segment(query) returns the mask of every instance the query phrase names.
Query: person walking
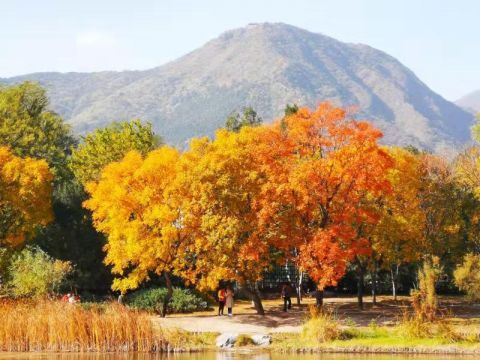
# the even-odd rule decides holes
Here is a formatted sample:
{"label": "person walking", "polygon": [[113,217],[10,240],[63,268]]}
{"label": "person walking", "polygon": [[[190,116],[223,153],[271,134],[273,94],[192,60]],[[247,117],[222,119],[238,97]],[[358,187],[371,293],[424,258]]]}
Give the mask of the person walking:
{"label": "person walking", "polygon": [[283,299],[284,303],[284,307],[283,311],[287,313],[287,309],[290,310],[292,306],[291,298],[292,294],[292,288],[290,284],[289,283],[285,283],[282,285],[281,292],[281,296]]}
{"label": "person walking", "polygon": [[233,311],[234,297],[234,293],[233,289],[229,286],[226,291],[225,296],[225,304],[227,308],[229,317],[233,316]]}
{"label": "person walking", "polygon": [[219,291],[218,292],[218,305],[219,303],[218,312],[218,316],[223,316],[224,314],[224,310],[226,299],[226,292],[224,288],[225,287],[220,287]]}

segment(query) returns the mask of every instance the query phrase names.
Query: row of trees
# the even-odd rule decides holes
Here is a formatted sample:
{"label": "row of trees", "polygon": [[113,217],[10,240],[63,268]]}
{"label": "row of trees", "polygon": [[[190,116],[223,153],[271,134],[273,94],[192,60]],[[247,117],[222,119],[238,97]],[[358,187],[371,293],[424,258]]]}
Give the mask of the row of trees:
{"label": "row of trees", "polygon": [[[380,271],[390,271],[394,294],[400,267],[430,261],[434,257],[441,259],[445,269],[453,269],[467,253],[478,253],[478,196],[480,192],[479,149],[469,149],[452,162],[414,149],[379,146],[382,133],[367,122],[355,121],[347,111],[324,103],[313,111],[287,105],[284,118],[265,126],[252,108],[228,117],[225,129],[218,130],[214,138],[193,139],[188,150],[182,151],[162,144],[149,125],[136,120],[112,125],[86,135],[79,144],[59,116],[49,111],[45,91],[36,84],[26,83],[0,89],[0,167],[1,247],[5,249],[27,242],[36,244],[53,257],[70,262],[75,268],[74,283],[81,288],[100,288],[108,286],[123,292],[136,288],[154,275],[163,277],[171,293],[171,274],[201,289],[214,289],[221,280],[237,281],[250,296],[260,314],[263,310],[256,284],[272,266],[289,262],[308,274],[321,290],[336,283],[351,269],[356,273],[361,307],[365,273],[371,273],[373,280]],[[105,260],[115,279],[102,263],[105,249]]]}
{"label": "row of trees", "polygon": [[410,263],[429,262],[435,256],[450,264],[458,263],[466,251],[474,251],[478,234],[478,205],[471,188],[462,185],[461,174],[442,158],[410,148],[381,147],[377,142],[383,134],[368,123],[353,121],[345,110],[322,103],[315,111],[290,107],[284,118],[271,125],[261,125],[248,109],[247,116],[230,118],[225,129],[218,130],[214,139],[194,139],[188,150],[181,153],[166,145],[144,156],[134,151],[104,169],[99,180],[86,186],[91,198],[83,204],[93,213],[95,227],[107,236],[107,262],[119,277],[114,282],[113,288],[123,291],[135,288],[149,277],[151,272],[167,276],[172,273],[203,289],[213,289],[222,280],[235,280],[249,293],[259,313],[264,313],[255,285],[272,264],[290,262],[309,274],[321,290],[338,282],[349,268],[354,268],[358,277],[359,306],[363,305],[364,273],[387,269],[391,272],[394,295],[400,266]]}

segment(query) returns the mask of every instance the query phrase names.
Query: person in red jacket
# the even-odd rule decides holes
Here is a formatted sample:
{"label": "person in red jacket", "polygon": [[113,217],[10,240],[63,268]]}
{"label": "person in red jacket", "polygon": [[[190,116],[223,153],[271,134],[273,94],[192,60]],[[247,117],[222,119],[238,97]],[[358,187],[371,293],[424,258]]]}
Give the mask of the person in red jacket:
{"label": "person in red jacket", "polygon": [[225,288],[221,286],[218,292],[218,301],[219,305],[218,310],[218,316],[220,316],[224,315],[224,311],[226,296]]}

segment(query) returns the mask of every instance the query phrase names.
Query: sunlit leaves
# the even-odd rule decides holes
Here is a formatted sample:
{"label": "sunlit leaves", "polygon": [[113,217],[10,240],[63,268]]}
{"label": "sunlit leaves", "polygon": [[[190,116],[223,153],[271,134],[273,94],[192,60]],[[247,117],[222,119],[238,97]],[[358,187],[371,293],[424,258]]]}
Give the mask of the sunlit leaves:
{"label": "sunlit leaves", "polygon": [[13,155],[11,151],[5,147],[0,147],[0,246],[13,246],[21,244],[28,236],[32,234],[37,226],[41,225],[45,225],[52,220],[51,199],[53,177],[45,160],[37,160],[30,158],[23,159]]}

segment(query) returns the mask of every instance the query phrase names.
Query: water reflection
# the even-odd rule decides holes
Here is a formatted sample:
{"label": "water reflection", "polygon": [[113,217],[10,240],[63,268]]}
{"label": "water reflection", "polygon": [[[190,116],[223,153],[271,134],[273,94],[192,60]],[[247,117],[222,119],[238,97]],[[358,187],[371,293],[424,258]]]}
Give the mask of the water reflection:
{"label": "water reflection", "polygon": [[118,354],[76,354],[20,353],[0,353],[0,360],[104,360],[435,360],[458,360],[475,359],[470,356],[446,355],[422,355],[374,354],[310,354],[306,355],[302,354],[283,354],[264,352],[251,352],[247,351],[241,352],[226,351],[224,352],[196,353],[192,354],[148,354],[140,353]]}

